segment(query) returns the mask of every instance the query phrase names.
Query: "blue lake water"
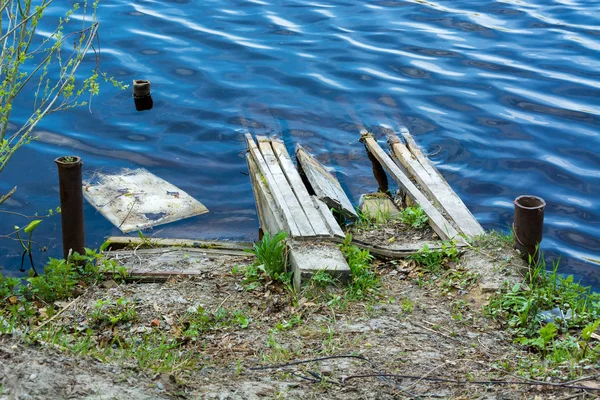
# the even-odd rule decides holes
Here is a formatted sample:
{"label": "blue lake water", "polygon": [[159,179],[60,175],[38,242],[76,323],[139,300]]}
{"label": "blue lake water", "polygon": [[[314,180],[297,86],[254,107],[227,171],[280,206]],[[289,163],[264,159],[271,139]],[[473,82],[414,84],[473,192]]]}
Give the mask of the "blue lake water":
{"label": "blue lake water", "polygon": [[[425,1],[382,0],[378,1],[174,0],[102,0],[99,11],[102,70],[127,84],[136,79],[151,80],[154,109],[136,113],[130,89],[122,92],[105,85],[91,106],[49,116],[37,128],[39,139],[17,153],[1,177],[0,190],[5,191],[17,183],[18,192],[4,208],[26,214],[41,212],[60,203],[54,158],[70,153],[82,156],[86,171],[142,167],[180,187],[206,205],[211,213],[160,227],[149,233],[162,237],[256,239],[258,222],[244,155],[243,130],[282,137],[290,151],[299,142],[334,170],[355,203],[361,194],[377,188],[365,150],[358,140],[360,127],[407,126],[484,227],[508,231],[513,215],[512,199],[522,194],[541,195],[547,202],[543,249],[550,259],[562,258],[560,269],[599,287],[600,265],[584,260],[600,258],[600,2],[587,0]],[[49,218],[36,232],[36,260],[60,255],[60,218]],[[119,231],[86,204],[85,212],[88,247],[95,247]],[[0,265],[16,274],[22,257],[17,243],[0,239]],[[15,216],[0,214],[2,234],[24,221]],[[50,18],[64,14],[70,2],[58,2],[49,9]],[[95,60],[91,56],[81,70],[92,70]]]}

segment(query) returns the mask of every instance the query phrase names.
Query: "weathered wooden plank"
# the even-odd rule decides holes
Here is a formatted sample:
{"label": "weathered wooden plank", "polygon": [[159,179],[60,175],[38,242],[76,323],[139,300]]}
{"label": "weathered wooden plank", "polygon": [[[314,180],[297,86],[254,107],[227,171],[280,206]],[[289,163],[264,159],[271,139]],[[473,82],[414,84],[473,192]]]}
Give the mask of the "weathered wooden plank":
{"label": "weathered wooden plank", "polygon": [[[301,236],[300,230],[296,224],[292,215],[265,161],[249,132],[246,136],[249,153],[252,157],[261,175],[260,180],[265,179],[265,183],[273,197],[275,205],[282,215],[285,226],[285,230],[292,236]],[[277,232],[269,232],[273,234]]]}
{"label": "weathered wooden plank", "polygon": [[429,218],[429,223],[434,231],[443,239],[458,238],[458,233],[444,217],[415,186],[408,177],[402,172],[368,132],[363,131],[361,134],[361,139],[367,147],[368,150],[374,155],[384,168],[396,181],[406,193],[411,198],[425,211]]}
{"label": "weathered wooden plank", "polygon": [[283,198],[289,209],[300,232],[300,236],[310,237],[315,236],[315,232],[306,215],[303,208],[298,201],[273,151],[270,140],[266,137],[257,135],[256,138],[260,151]]}
{"label": "weathered wooden plank", "polygon": [[317,208],[318,206],[319,213],[327,224],[329,232],[332,236],[337,237],[342,239],[345,238],[345,235],[335,218],[325,203],[315,196],[312,196],[312,200]]}
{"label": "weathered wooden plank", "polygon": [[294,165],[292,160],[283,143],[276,140],[271,140],[271,145],[275,154],[290,185],[305,213],[316,235],[326,236],[330,234],[328,227],[321,214],[314,204],[297,170]]}
{"label": "weathered wooden plank", "polygon": [[272,235],[282,230],[287,230],[286,225],[280,212],[275,205],[275,201],[270,192],[261,178],[262,176],[257,166],[252,157],[248,153],[247,158],[249,173],[256,202],[257,210],[262,229]]}
{"label": "weathered wooden plank", "polygon": [[447,182],[427,157],[426,158],[407,129],[403,129],[401,133],[407,143],[407,147],[394,135],[388,136],[388,141],[395,155],[402,164],[415,178],[422,188],[446,213],[453,220],[460,231],[469,237],[480,235],[484,233],[484,230],[460,198],[452,189]]}
{"label": "weathered wooden plank", "polygon": [[211,250],[212,251],[217,250],[235,253],[242,253],[244,249],[252,247],[252,243],[248,242],[209,241],[201,240],[179,239],[155,238],[146,238],[122,236],[113,236],[106,239],[109,244],[108,249],[113,250],[119,250],[128,247],[135,247],[140,246],[141,248],[146,247],[181,247]]}
{"label": "weathered wooden plank", "polygon": [[324,271],[332,276],[337,280],[344,283],[350,278],[350,268],[343,254],[337,245],[330,243],[318,243],[302,241],[288,241],[290,262],[294,276],[294,284],[297,289],[315,273],[320,271]]}
{"label": "weathered wooden plank", "polygon": [[298,144],[296,152],[298,162],[301,166],[317,197],[326,203],[328,207],[337,209],[349,218],[358,218],[355,210],[350,200],[347,196],[336,178],[328,171],[301,146]]}

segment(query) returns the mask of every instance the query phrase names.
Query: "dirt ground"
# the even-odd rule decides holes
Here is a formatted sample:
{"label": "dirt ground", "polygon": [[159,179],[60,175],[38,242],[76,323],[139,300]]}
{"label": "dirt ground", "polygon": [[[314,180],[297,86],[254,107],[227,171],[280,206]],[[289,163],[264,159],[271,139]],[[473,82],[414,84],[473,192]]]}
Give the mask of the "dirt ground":
{"label": "dirt ground", "polygon": [[[195,364],[189,367],[174,366],[171,371],[161,372],[140,368],[141,361],[135,357],[104,359],[96,355],[78,355],[64,345],[40,340],[35,344],[22,344],[17,335],[0,337],[0,399],[312,399],[390,399],[394,398],[505,399],[549,399],[594,398],[586,391],[537,385],[459,384],[426,380],[432,378],[460,381],[488,381],[493,380],[526,381],[501,370],[509,365],[518,370],[519,360],[526,358],[526,352],[512,344],[506,334],[482,314],[481,307],[502,280],[515,278],[514,270],[524,266],[512,251],[493,243],[477,250],[465,249],[460,262],[436,279],[429,279],[414,262],[403,260],[375,260],[374,265],[381,280],[380,294],[369,300],[338,304],[344,289],[336,289],[324,299],[307,289],[293,297],[280,283],[264,282],[248,291],[238,266],[250,264],[253,258],[239,255],[224,257],[178,250],[185,263],[191,263],[199,274],[151,283],[116,283],[111,281],[89,288],[78,298],[63,305],[64,312],[47,324],[64,330],[65,335],[90,329],[89,339],[97,345],[123,340],[137,340],[147,334],[163,334],[179,344],[170,351],[181,356],[194,356]],[[200,309],[212,315],[223,309],[246,316],[240,323],[216,325],[194,337],[183,335],[181,321],[189,313]],[[100,299],[109,303],[125,299],[135,306],[136,318],[110,327],[95,327],[90,318]],[[375,377],[357,377],[378,372],[410,376],[415,378]],[[266,367],[323,357],[335,358],[275,368]],[[143,251],[130,258],[139,265],[145,265]]]}

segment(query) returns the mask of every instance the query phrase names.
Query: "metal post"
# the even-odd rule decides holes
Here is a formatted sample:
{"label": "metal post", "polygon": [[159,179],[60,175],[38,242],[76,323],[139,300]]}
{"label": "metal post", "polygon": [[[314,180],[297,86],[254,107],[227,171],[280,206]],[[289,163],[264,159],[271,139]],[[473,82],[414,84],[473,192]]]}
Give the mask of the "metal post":
{"label": "metal post", "polygon": [[55,159],[58,168],[60,191],[60,197],[62,228],[63,252],[64,258],[67,259],[71,250],[80,254],[85,254],[85,241],[82,184],[82,161],[80,157],[76,156],[65,156]]}
{"label": "metal post", "polygon": [[542,198],[530,195],[518,196],[514,201],[515,206],[513,227],[515,244],[515,248],[519,250],[523,258],[528,261],[537,262],[539,257],[539,251],[536,250],[542,240],[544,217],[544,212],[546,204]]}

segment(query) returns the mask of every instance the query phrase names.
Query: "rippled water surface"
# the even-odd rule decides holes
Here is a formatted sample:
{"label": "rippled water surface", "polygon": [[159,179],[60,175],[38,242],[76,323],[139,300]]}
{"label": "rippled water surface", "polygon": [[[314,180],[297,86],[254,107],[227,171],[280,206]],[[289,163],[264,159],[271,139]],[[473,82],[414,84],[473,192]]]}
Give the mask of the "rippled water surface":
{"label": "rippled water surface", "polygon": [[[54,157],[74,153],[83,157],[86,171],[144,167],[196,197],[210,209],[209,214],[161,227],[156,236],[255,239],[259,225],[244,157],[243,129],[259,134],[279,135],[291,151],[298,142],[316,154],[321,161],[335,169],[341,182],[353,200],[377,187],[364,149],[357,139],[360,127],[408,127],[484,227],[507,231],[512,219],[512,200],[520,194],[535,194],[547,200],[544,250],[554,259],[562,257],[562,268],[593,284],[600,266],[584,259],[600,259],[600,156],[600,2],[585,0],[540,1],[396,1],[156,0],[102,0],[99,11],[102,70],[127,83],[140,77],[152,81],[154,110],[136,113],[129,90],[121,92],[106,85],[91,107],[52,115],[39,125],[38,140],[19,152],[2,175],[1,189],[5,191],[14,183],[20,188],[8,205],[10,210],[31,214],[59,204]],[[60,255],[60,219],[52,218],[39,227],[37,247],[48,246],[48,254],[36,253],[37,258]],[[86,203],[88,246],[98,246],[106,235],[120,233]],[[1,264],[11,271],[18,270],[21,255],[16,243],[0,240]],[[49,10],[54,17],[67,12],[67,0]],[[2,229],[24,221],[2,214]],[[94,68],[92,56],[82,70]]]}

